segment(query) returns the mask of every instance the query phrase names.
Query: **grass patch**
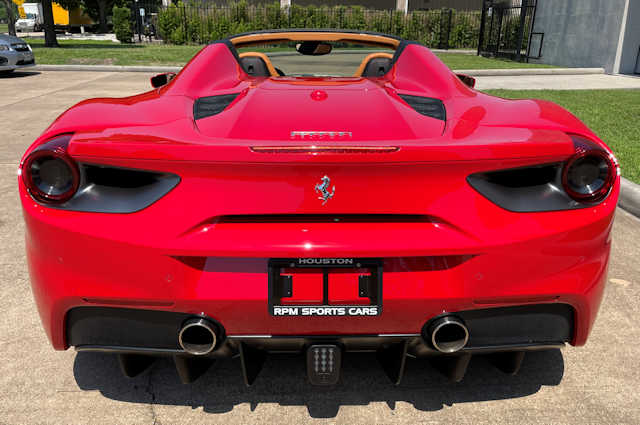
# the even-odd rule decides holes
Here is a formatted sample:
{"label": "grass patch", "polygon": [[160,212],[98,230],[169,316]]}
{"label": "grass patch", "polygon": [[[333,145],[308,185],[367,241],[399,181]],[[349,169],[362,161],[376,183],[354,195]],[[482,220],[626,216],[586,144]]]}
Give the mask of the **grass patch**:
{"label": "grass patch", "polygon": [[503,59],[487,58],[480,56],[470,54],[448,53],[435,53],[450,69],[503,69],[526,68],[552,68],[552,65],[538,64],[518,62]]}
{"label": "grass patch", "polygon": [[101,65],[145,65],[184,66],[203,46],[185,46],[154,44],[132,45],[120,44],[107,41],[83,40],[64,40],[58,41],[62,48],[45,48],[43,39],[26,39],[33,49],[37,64],[78,64]]}
{"label": "grass patch", "polygon": [[[27,39],[33,48],[37,63],[44,64],[82,64],[105,65],[146,65],[169,66],[181,66],[188,62],[202,47],[190,45],[185,46],[156,44],[126,45],[105,41],[81,40],[60,40],[61,49],[44,48],[44,39]],[[450,53],[439,53],[438,56],[452,69],[520,68],[527,67],[549,67],[546,65],[529,64],[503,60],[486,58],[473,55]],[[274,48],[267,51],[277,51],[287,50],[287,48]],[[268,49],[253,48],[250,50],[266,51]]]}
{"label": "grass patch", "polygon": [[1,24],[0,22],[0,33],[8,33],[8,24]]}
{"label": "grass patch", "polygon": [[566,108],[579,118],[612,148],[621,165],[622,175],[632,181],[640,184],[640,141],[638,137],[638,124],[640,120],[640,90],[577,90],[573,91],[555,90],[485,90],[490,94],[506,98],[538,98],[552,101]]}

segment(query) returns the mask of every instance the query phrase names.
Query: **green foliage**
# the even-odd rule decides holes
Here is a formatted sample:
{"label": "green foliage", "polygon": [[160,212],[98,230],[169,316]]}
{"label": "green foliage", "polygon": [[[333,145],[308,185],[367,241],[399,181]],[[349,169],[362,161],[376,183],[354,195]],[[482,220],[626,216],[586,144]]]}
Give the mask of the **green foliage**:
{"label": "green foliage", "polygon": [[454,11],[452,22],[451,35],[450,33],[449,44],[449,48],[477,48],[479,30],[481,21],[481,14],[476,14],[462,13]]}
{"label": "green foliage", "polygon": [[131,43],[132,41],[133,34],[131,16],[131,10],[126,7],[122,7],[114,6],[112,10],[113,14],[113,22],[114,32],[118,40],[122,43]]}
{"label": "green foliage", "polygon": [[[166,43],[171,41],[173,33],[180,27],[181,23],[181,16],[178,8],[174,2],[169,7],[165,9],[158,14],[158,26],[157,30],[159,35]],[[180,43],[174,43],[175,44],[182,44]]]}
{"label": "green foliage", "polygon": [[0,22],[4,22],[4,23],[8,22],[8,14],[7,7],[11,7],[13,11],[14,18],[17,19],[19,18],[18,12],[18,8],[16,4],[9,0],[0,0]]}
{"label": "green foliage", "polygon": [[83,6],[83,0],[62,0],[58,1],[56,0],[56,3],[63,7],[64,9],[68,10],[72,10],[77,8]]}
{"label": "green foliage", "polygon": [[351,8],[347,14],[347,19],[345,25],[346,29],[350,29],[364,30],[368,27],[365,18],[364,10],[362,6],[355,6]]}
{"label": "green foliage", "polygon": [[[116,4],[113,0],[82,0],[83,11],[96,23],[100,22],[100,7],[104,7],[105,15],[108,15],[108,11],[113,9]],[[76,0],[62,0],[69,2],[69,1],[73,2],[80,3],[80,1]],[[128,7],[125,5],[117,5],[123,7]],[[74,9],[73,8],[67,10]]]}
{"label": "green foliage", "polygon": [[[407,14],[391,10],[374,10],[366,9],[361,6],[337,6],[333,7],[301,6],[294,3],[287,9],[281,9],[279,2],[265,4],[249,5],[246,0],[242,0],[222,7],[204,3],[178,2],[158,12],[158,34],[166,43],[177,44],[203,43],[224,38],[237,33],[266,29],[305,28],[331,28],[381,32],[420,42],[431,47],[439,47],[441,32],[446,36],[449,10],[414,11]],[[481,12],[468,12],[452,11],[451,27],[448,32],[449,36],[448,44],[450,48],[476,48],[480,24]]]}

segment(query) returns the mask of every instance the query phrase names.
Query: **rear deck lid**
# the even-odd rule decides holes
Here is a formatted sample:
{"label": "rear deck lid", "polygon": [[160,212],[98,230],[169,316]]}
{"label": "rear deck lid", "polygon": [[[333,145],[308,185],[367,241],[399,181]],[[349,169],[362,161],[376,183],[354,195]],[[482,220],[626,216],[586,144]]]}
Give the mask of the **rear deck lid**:
{"label": "rear deck lid", "polygon": [[222,112],[196,120],[197,129],[205,136],[236,139],[271,140],[284,141],[291,140],[358,141],[426,139],[441,136],[445,127],[445,121],[420,114],[394,93],[372,80],[364,78],[285,78],[281,79],[267,79],[256,86],[242,91]]}

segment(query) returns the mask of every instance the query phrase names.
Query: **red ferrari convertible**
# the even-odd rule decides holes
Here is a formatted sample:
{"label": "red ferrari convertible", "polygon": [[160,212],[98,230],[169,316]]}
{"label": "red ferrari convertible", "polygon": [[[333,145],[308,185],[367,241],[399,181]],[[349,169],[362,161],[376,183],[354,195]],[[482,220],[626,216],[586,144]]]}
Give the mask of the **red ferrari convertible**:
{"label": "red ferrari convertible", "polygon": [[619,167],[610,149],[576,117],[553,103],[537,100],[504,100],[475,91],[473,78],[453,73],[423,45],[381,34],[328,30],[290,30],[241,34],[205,46],[178,75],[162,74],[152,78],[153,90],[133,97],[88,99],[67,110],[29,147],[20,164],[19,190],[26,223],[26,248],[33,290],[44,327],[54,348],[117,353],[126,376],[142,372],[156,356],[173,356],[181,379],[187,383],[200,376],[215,359],[239,355],[245,383],[252,384],[269,352],[297,352],[306,356],[308,378],[313,384],[334,384],[339,380],[343,353],[353,351],[376,351],[385,372],[399,384],[407,356],[428,358],[453,380],[461,380],[472,354],[491,354],[504,372],[516,373],[526,351],[584,345],[597,315],[606,279],[611,242],[611,230],[619,192]]}

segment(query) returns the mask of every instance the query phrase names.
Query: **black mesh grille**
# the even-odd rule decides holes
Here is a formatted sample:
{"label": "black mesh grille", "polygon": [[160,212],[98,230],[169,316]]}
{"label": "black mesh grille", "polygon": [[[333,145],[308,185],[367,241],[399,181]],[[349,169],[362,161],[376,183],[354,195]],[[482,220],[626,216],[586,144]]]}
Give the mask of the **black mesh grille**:
{"label": "black mesh grille", "polygon": [[199,98],[194,102],[194,118],[196,120],[218,114],[224,110],[238,95],[238,93],[233,94],[222,95]]}
{"label": "black mesh grille", "polygon": [[406,103],[419,113],[423,115],[445,121],[446,119],[446,113],[445,108],[441,100],[432,98],[408,95],[404,94],[399,94],[399,97],[403,99]]}
{"label": "black mesh grille", "polygon": [[29,51],[28,44],[18,43],[16,44],[12,44],[12,48],[16,51],[22,52],[27,51]]}

